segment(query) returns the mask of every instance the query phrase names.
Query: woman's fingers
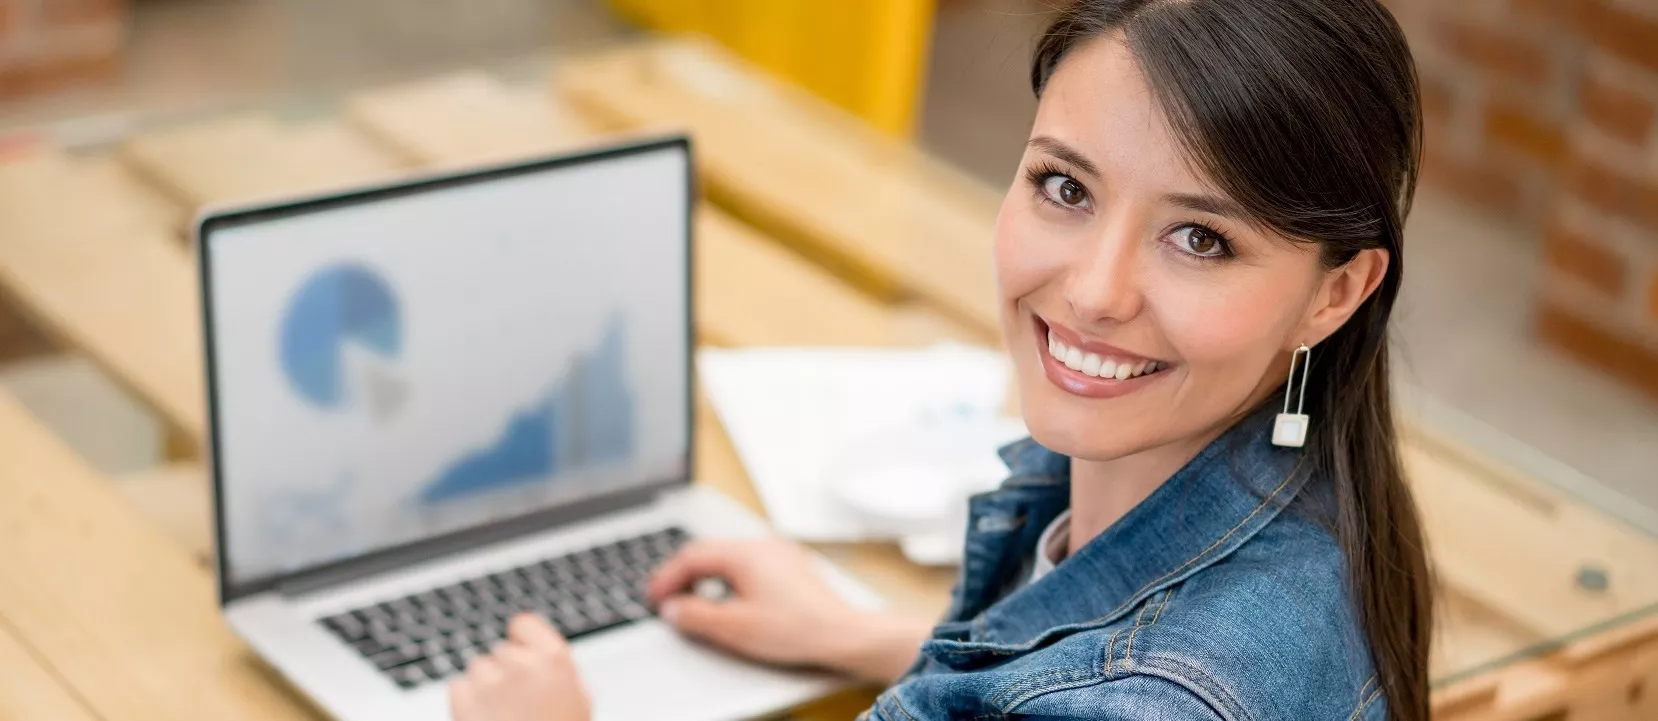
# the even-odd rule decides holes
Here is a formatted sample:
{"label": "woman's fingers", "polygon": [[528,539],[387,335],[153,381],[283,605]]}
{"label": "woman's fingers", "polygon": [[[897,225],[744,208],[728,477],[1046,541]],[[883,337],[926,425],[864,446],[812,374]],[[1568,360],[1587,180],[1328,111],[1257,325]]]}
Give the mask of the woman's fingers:
{"label": "woman's fingers", "polygon": [[682,633],[731,650],[746,651],[746,643],[758,625],[754,615],[754,608],[749,604],[738,600],[722,601],[712,601],[693,595],[678,595],[665,600],[662,612],[663,619]]}
{"label": "woman's fingers", "polygon": [[489,689],[500,683],[504,677],[503,669],[491,656],[478,656],[469,662],[466,673],[466,680],[474,687],[474,692],[487,693]]}
{"label": "woman's fingers", "polygon": [[476,693],[467,677],[463,676],[449,685],[449,696],[452,718],[458,721],[468,721],[482,717],[478,710]]}
{"label": "woman's fingers", "polygon": [[668,597],[683,591],[698,579],[711,576],[724,579],[741,593],[742,577],[746,544],[740,541],[718,540],[696,540],[685,545],[653,573],[647,589],[652,604],[659,604]]}
{"label": "woman's fingers", "polygon": [[541,617],[532,613],[519,613],[511,620],[508,627],[508,638],[510,642],[533,650],[543,655],[563,655],[567,649],[567,642],[550,623]]}

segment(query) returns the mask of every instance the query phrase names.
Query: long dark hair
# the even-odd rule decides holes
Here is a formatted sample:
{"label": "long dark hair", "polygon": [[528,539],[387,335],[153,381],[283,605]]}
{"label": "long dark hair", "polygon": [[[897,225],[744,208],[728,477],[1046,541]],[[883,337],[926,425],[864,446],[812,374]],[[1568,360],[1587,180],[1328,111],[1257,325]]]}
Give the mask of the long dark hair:
{"label": "long dark hair", "polygon": [[1058,64],[1077,45],[1121,32],[1191,163],[1265,225],[1294,240],[1318,244],[1326,267],[1338,268],[1366,249],[1384,249],[1391,257],[1384,279],[1351,319],[1315,349],[1306,394],[1307,412],[1314,417],[1303,462],[1317,478],[1334,486],[1336,535],[1346,555],[1355,610],[1365,633],[1390,717],[1407,721],[1428,721],[1428,657],[1432,625],[1432,585],[1417,513],[1401,469],[1389,387],[1388,321],[1401,284],[1403,228],[1416,184],[1422,140],[1418,90],[1413,60],[1398,24],[1377,0],[1080,0],[1065,8],[1037,42],[1030,78],[1038,97]]}

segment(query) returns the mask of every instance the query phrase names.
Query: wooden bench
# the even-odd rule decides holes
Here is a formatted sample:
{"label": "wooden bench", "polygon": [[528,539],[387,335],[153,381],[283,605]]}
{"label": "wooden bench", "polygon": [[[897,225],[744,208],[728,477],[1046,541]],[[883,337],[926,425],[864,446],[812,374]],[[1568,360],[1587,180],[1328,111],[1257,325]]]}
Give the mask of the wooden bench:
{"label": "wooden bench", "polygon": [[266,115],[244,114],[150,132],[131,139],[121,149],[121,157],[135,171],[188,207],[269,196],[310,193],[395,175],[405,166],[392,151],[367,141],[337,119],[286,124]]}
{"label": "wooden bench", "polygon": [[[6,571],[0,574],[0,663],[8,670],[22,667],[6,662],[8,637],[13,639],[71,690],[90,716],[103,720],[218,721],[224,719],[284,721],[322,718],[254,660],[219,619],[210,574],[160,530],[134,513],[97,474],[7,395],[0,392],[0,438],[6,439],[6,452],[0,454],[0,536]],[[23,702],[42,709],[63,706],[44,686]],[[28,680],[0,672],[0,690]],[[72,708],[63,715],[25,715],[18,718],[75,718]],[[0,711],[9,703],[10,694],[0,693]]]}
{"label": "wooden bench", "polygon": [[999,202],[997,193],[900,142],[874,132],[824,102],[769,79],[710,44],[692,40],[653,40],[566,61],[556,68],[555,87],[561,97],[612,126],[626,128],[669,122],[684,124],[695,134],[700,169],[712,201],[881,298],[918,297],[961,321],[988,341],[996,337],[998,308],[990,266],[990,230]]}
{"label": "wooden bench", "polygon": [[[31,719],[60,719],[64,721],[94,721],[97,717],[78,700],[73,689],[65,686],[51,668],[44,666],[24,640],[8,628],[0,627],[0,719],[23,721]],[[4,621],[4,613],[0,611],[0,621]]]}
{"label": "wooden bench", "polygon": [[22,158],[0,163],[0,274],[0,285],[47,330],[68,345],[81,350],[140,398],[159,411],[174,429],[190,439],[202,438],[206,426],[201,363],[200,324],[194,266],[173,230],[184,211],[165,203],[106,159],[71,158],[43,147]]}

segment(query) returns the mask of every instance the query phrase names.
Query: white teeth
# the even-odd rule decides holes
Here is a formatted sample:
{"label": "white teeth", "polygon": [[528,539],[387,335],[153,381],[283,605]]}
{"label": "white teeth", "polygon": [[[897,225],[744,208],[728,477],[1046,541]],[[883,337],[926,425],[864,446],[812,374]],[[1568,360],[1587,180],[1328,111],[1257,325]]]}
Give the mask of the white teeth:
{"label": "white teeth", "polygon": [[1050,355],[1068,367],[1086,375],[1109,379],[1123,380],[1166,368],[1168,364],[1156,361],[1144,361],[1134,362],[1113,360],[1094,353],[1086,353],[1077,348],[1066,346],[1051,330],[1048,335],[1048,351]]}

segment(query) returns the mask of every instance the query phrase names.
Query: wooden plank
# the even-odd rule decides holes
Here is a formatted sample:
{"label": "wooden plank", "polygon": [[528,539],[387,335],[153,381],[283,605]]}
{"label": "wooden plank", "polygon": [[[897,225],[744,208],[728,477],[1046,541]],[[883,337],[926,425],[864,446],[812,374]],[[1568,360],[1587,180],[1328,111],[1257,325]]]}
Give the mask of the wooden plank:
{"label": "wooden plank", "polygon": [[33,721],[49,719],[55,721],[93,721],[96,717],[80,704],[73,691],[66,687],[52,670],[42,665],[39,659],[11,629],[2,608],[0,611],[0,721]]}
{"label": "wooden plank", "polygon": [[156,524],[175,542],[206,567],[213,553],[211,495],[206,471],[200,463],[186,461],[174,463],[120,476],[112,480],[113,487],[135,511]]}
{"label": "wooden plank", "polygon": [[[1625,531],[1604,517],[1563,498],[1553,500],[1553,505],[1541,509],[1482,479],[1480,468],[1465,457],[1449,456],[1414,443],[1406,445],[1403,455],[1422,514],[1435,563],[1446,583],[1543,637],[1557,638],[1658,603],[1658,544]],[[1604,569],[1612,583],[1603,592],[1580,588],[1575,579],[1583,567]]]}
{"label": "wooden plank", "polygon": [[556,88],[565,99],[617,127],[676,121],[692,129],[710,198],[742,219],[797,248],[873,293],[888,298],[914,294],[952,314],[988,338],[996,332],[998,311],[990,261],[991,233],[999,203],[997,194],[905,145],[882,136],[814,98],[770,80],[707,43],[688,40],[655,40],[567,61],[557,68]]}
{"label": "wooden plank", "polygon": [[134,137],[122,146],[121,156],[135,170],[189,206],[311,192],[394,176],[404,165],[394,154],[357,134],[342,123],[328,120],[286,125],[264,115],[246,114],[169,128]]}
{"label": "wooden plank", "polygon": [[1544,643],[1548,638],[1516,622],[1500,611],[1494,610],[1463,594],[1455,583],[1446,581],[1441,570],[1441,581],[1437,600],[1435,636],[1430,655],[1430,679],[1440,680],[1454,677]]}
{"label": "wooden plank", "polygon": [[166,721],[239,719],[249,721],[321,718],[271,677],[221,623],[209,573],[154,525],[138,517],[100,477],[7,395],[0,394],[0,438],[7,439],[6,452],[0,454],[0,547],[5,548],[6,572],[0,574],[0,612],[26,645],[61,675],[98,718]]}
{"label": "wooden plank", "polygon": [[[698,325],[711,342],[735,345],[890,345],[933,341],[940,335],[966,335],[951,329],[955,324],[940,318],[927,320],[903,314],[857,292],[789,250],[772,242],[710,206],[698,207],[696,255],[695,260]],[[938,323],[936,332],[919,327],[929,322]]]}
{"label": "wooden plank", "polygon": [[365,134],[381,138],[412,164],[462,164],[522,157],[571,149],[591,137],[594,131],[584,120],[557,107],[543,89],[510,88],[482,72],[464,72],[365,92],[352,97],[346,105],[346,120]]}
{"label": "wooden plank", "polygon": [[[170,230],[162,227],[168,213],[123,188],[124,182],[112,182],[111,166],[78,164],[49,151],[0,166],[0,254],[0,282],[52,333],[91,357],[113,377],[161,413],[169,423],[191,439],[203,438],[206,422],[202,377],[198,303],[193,264]],[[81,207],[102,209],[83,213]]]}

